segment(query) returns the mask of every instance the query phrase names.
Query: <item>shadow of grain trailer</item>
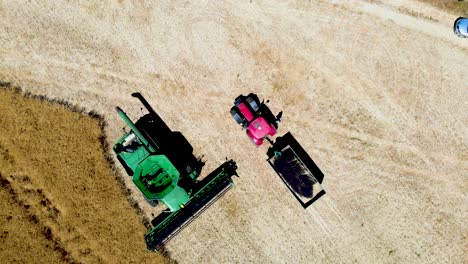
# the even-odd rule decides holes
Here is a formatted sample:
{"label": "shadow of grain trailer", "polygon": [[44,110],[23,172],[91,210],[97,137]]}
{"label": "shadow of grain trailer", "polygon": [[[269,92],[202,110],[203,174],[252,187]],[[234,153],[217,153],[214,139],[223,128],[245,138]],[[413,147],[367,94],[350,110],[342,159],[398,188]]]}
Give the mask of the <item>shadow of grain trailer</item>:
{"label": "shadow of grain trailer", "polygon": [[290,132],[289,132],[281,137],[278,137],[267,152],[268,159],[266,159],[289,189],[294,196],[303,207],[306,208],[323,196],[326,192],[322,186],[324,175],[322,172],[303,148],[297,141]]}

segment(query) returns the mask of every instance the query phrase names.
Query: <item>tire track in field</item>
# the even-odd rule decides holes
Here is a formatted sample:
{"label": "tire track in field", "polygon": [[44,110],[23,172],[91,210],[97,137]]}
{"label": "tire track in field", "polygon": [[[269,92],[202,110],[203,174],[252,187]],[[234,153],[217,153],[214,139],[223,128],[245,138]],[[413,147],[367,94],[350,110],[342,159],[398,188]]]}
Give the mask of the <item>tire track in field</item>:
{"label": "tire track in field", "polygon": [[[443,40],[467,52],[468,50],[468,44],[462,40],[453,35],[453,30],[437,23],[420,18],[414,17],[400,12],[385,4],[379,4],[364,2],[359,2],[359,4],[353,4],[353,3],[336,0],[332,0],[331,2],[349,10],[352,12],[360,11],[387,21],[391,21],[405,28],[406,28],[429,35],[435,38]],[[407,6],[409,7],[413,4],[410,0],[406,5],[403,2],[403,6]]]}

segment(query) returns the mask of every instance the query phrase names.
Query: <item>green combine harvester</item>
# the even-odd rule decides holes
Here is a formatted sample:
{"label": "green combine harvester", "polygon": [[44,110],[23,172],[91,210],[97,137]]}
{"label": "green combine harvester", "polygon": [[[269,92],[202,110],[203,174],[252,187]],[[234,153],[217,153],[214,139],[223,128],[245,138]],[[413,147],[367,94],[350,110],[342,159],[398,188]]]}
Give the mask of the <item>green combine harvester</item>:
{"label": "green combine harvester", "polygon": [[123,110],[118,107],[115,109],[131,130],[118,140],[113,149],[119,161],[140,191],[149,202],[163,202],[168,208],[151,221],[153,228],[146,233],[145,238],[148,250],[156,251],[210,205],[233,186],[232,176],[236,175],[237,164],[232,160],[227,161],[200,181],[197,180],[204,164],[201,160],[194,157],[193,149],[180,132],[171,131],[168,127],[156,113],[140,93],[133,93],[132,96],[138,98],[147,110],[148,114],[144,115],[134,124]]}

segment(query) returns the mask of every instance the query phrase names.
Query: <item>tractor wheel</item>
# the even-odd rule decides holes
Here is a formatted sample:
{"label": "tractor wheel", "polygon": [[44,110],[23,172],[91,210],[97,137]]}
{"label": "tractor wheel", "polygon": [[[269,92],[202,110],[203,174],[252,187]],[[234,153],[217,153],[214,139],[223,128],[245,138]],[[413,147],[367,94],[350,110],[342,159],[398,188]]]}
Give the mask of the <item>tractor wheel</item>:
{"label": "tractor wheel", "polygon": [[257,102],[254,98],[250,97],[248,97],[247,96],[246,101],[249,103],[252,108],[254,112],[257,112],[259,108],[259,106]]}
{"label": "tractor wheel", "polygon": [[232,107],[230,111],[230,112],[232,116],[238,124],[242,125],[243,119],[243,117],[238,113],[237,108],[238,107]]}

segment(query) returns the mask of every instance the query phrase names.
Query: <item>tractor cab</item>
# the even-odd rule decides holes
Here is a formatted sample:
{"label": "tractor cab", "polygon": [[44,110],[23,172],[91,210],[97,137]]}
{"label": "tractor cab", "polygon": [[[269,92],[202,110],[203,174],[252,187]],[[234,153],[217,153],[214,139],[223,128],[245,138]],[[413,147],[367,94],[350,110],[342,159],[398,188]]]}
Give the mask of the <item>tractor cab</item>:
{"label": "tractor cab", "polygon": [[235,99],[234,104],[230,111],[231,115],[242,128],[246,129],[246,133],[255,145],[259,146],[263,144],[263,139],[269,136],[273,136],[277,133],[278,123],[281,121],[282,111],[275,117],[266,104],[262,100],[261,103],[257,95],[251,93],[246,96],[242,95],[242,94]]}

